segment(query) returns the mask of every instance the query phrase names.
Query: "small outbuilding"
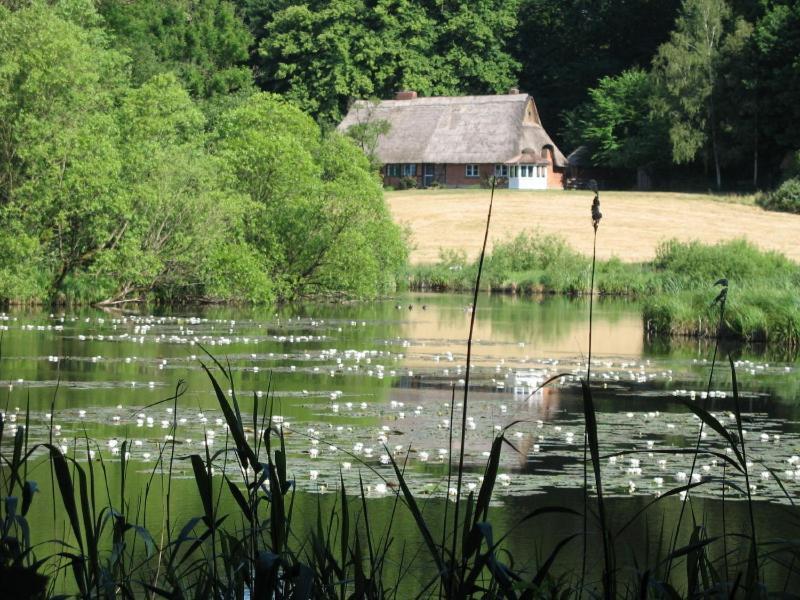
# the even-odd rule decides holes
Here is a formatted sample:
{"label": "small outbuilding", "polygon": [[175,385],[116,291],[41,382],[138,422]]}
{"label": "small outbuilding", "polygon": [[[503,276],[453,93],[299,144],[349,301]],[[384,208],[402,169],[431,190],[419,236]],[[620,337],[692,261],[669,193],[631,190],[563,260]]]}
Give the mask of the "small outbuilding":
{"label": "small outbuilding", "polygon": [[416,92],[399,92],[395,99],[376,102],[361,100],[355,102],[337,129],[345,132],[353,125],[383,121],[388,122],[388,131],[378,136],[374,150],[376,158],[383,164],[382,173],[385,185],[397,186],[412,179],[418,187],[442,186],[461,187],[484,184],[494,175],[502,184],[514,189],[563,189],[568,161],[543,128],[533,97],[513,89],[507,94],[475,96],[441,97],[418,97]]}

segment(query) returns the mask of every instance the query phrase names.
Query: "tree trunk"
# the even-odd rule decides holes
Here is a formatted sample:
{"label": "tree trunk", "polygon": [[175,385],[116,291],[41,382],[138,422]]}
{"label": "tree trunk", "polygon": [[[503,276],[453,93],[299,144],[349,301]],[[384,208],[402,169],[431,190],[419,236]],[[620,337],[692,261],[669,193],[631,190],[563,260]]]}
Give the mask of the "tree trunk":
{"label": "tree trunk", "polygon": [[711,122],[711,132],[712,152],[714,164],[716,180],[716,189],[720,191],[722,183],[717,138],[717,126],[715,118],[715,113],[713,100],[711,100],[709,108],[709,114]]}
{"label": "tree trunk", "polygon": [[758,149],[759,138],[758,119],[759,114],[758,109],[758,103],[756,103],[754,119],[754,133],[753,156],[753,184],[754,188],[758,189],[758,160],[759,156]]}

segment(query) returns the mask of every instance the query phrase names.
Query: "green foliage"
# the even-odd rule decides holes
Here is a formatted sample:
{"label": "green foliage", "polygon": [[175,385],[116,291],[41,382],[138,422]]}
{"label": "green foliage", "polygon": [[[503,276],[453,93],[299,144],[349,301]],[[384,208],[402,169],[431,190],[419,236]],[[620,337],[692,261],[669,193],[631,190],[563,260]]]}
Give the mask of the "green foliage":
{"label": "green foliage", "polygon": [[[723,336],[756,342],[775,342],[783,344],[788,348],[797,348],[800,343],[800,303],[795,293],[785,290],[776,290],[771,287],[757,284],[738,289],[729,298],[720,332]],[[647,330],[652,334],[704,337],[716,337],[719,308],[709,301],[709,293],[701,291],[675,293],[646,298],[643,307],[643,316]]]}
{"label": "green foliage", "polygon": [[259,94],[222,116],[216,134],[215,151],[235,177],[236,188],[251,198],[255,206],[245,226],[245,238],[263,258],[263,268],[270,273],[280,297],[318,293],[343,292],[360,296],[374,295],[389,290],[406,257],[405,243],[398,227],[392,223],[380,186],[365,156],[353,143],[337,133],[322,134],[317,125],[297,108],[276,96]]}
{"label": "green foliage", "polygon": [[717,187],[722,185],[720,165],[718,99],[715,94],[721,78],[721,68],[726,49],[736,50],[740,44],[735,39],[748,35],[749,29],[736,20],[726,0],[684,0],[669,41],[660,46],[654,61],[654,71],[662,93],[655,103],[656,112],[668,120],[673,160],[678,164],[691,162],[704,148],[715,167]]}
{"label": "green foliage", "polygon": [[418,187],[418,182],[416,178],[411,176],[404,176],[397,181],[396,185],[396,189],[402,191],[404,190],[415,189]]}
{"label": "green foliage", "polygon": [[139,0],[132,2],[121,0],[102,0],[99,4],[100,11],[115,36],[117,46],[130,56],[134,84],[142,84],[155,75],[166,72],[175,72],[194,98],[207,98],[252,86],[252,78],[245,64],[248,58],[248,48],[252,40],[248,31],[235,11],[234,4],[226,0],[203,0],[196,2],[185,0]]}
{"label": "green foliage", "polygon": [[[584,0],[564,0],[557,2],[546,0],[521,0],[519,11],[519,25],[513,38],[513,57],[521,64],[519,82],[522,89],[534,94],[540,114],[551,133],[564,131],[568,114],[589,100],[588,92],[604,77],[615,77],[626,70],[648,68],[658,46],[667,40],[680,4],[680,0],[598,0],[588,3]],[[575,146],[585,142],[574,140]]]}
{"label": "green foliage", "polygon": [[777,288],[789,289],[800,284],[800,267],[779,253],[762,251],[744,240],[738,240],[710,245],[693,242],[684,243],[672,240],[659,245],[653,267],[656,273],[660,274],[666,291],[704,287],[720,278],[726,278],[734,285],[747,285],[757,283],[768,284]]}
{"label": "green foliage", "polygon": [[[241,230],[241,221],[247,206],[246,199],[231,191],[219,161],[207,154],[204,147],[203,116],[173,75],[158,75],[141,87],[125,94],[120,111],[120,127],[125,141],[123,178],[128,209],[120,226],[122,233],[112,252],[107,252],[86,273],[87,277],[111,282],[115,289],[109,293],[110,299],[117,300],[153,292],[163,299],[190,298],[206,295],[203,285],[209,257],[231,253],[220,248],[229,243],[230,233]],[[232,272],[240,271],[235,264],[226,264]],[[245,252],[241,260],[248,260]]]}
{"label": "green foliage", "polygon": [[537,273],[540,284],[544,288],[566,293],[581,292],[587,285],[581,280],[588,278],[590,262],[569,247],[563,239],[557,236],[544,234],[538,231],[528,233],[524,232],[512,239],[495,244],[485,266],[486,276],[489,284],[502,283],[514,274],[526,272],[529,281],[533,272]]}
{"label": "green foliage", "polygon": [[[671,240],[660,244],[654,261],[640,264],[625,263],[615,258],[596,262],[595,292],[600,294],[623,295],[643,300],[643,313],[646,329],[652,333],[716,337],[713,282],[721,278],[729,279],[731,293],[723,335],[750,340],[771,340],[795,346],[800,342],[800,315],[796,290],[800,287],[800,266],[778,253],[762,251],[744,240],[709,245]],[[571,249],[560,237],[533,231],[496,244],[484,265],[484,281],[487,290],[504,292],[580,294],[589,293],[590,260]],[[413,266],[408,277],[409,286],[413,289],[467,291],[475,280],[477,262],[468,261],[463,254],[443,253],[438,264]]]}
{"label": "green foliage", "polygon": [[719,310],[710,302],[711,284],[719,278],[727,278],[730,285],[723,335],[754,341],[778,341],[796,347],[800,339],[800,321],[797,317],[798,303],[796,290],[800,282],[800,267],[780,254],[761,251],[743,240],[704,246],[698,242],[680,243],[673,240],[662,244],[652,265],[658,282],[657,293],[645,296],[643,314],[648,329],[655,333],[716,337],[716,318]]}
{"label": "green foliage", "polygon": [[751,76],[757,83],[759,123],[768,144],[772,145],[776,162],[782,160],[786,153],[797,151],[797,141],[800,137],[800,105],[796,92],[800,87],[800,4],[792,1],[766,2],[763,16],[756,22],[753,34],[758,69]]}
{"label": "green foliage", "polygon": [[[311,119],[292,106],[272,98],[242,94],[218,95],[209,101],[211,125],[181,81],[187,73],[168,68],[135,86],[126,77],[127,58],[110,47],[109,37],[96,27],[103,22],[90,3],[66,0],[53,6],[37,3],[4,14],[0,24],[0,236],[0,298],[16,301],[123,302],[131,299],[236,301],[267,302],[300,294],[329,293],[368,296],[390,289],[406,258],[405,240],[389,216],[379,185],[361,151],[337,134],[324,135]],[[195,86],[195,94],[212,92]]]}
{"label": "green foliage", "polygon": [[756,199],[758,205],[767,210],[800,214],[800,179],[794,178],[784,182],[778,189],[763,195],[759,195]]}
{"label": "green foliage", "polygon": [[[772,184],[790,154],[796,151],[800,120],[796,90],[800,88],[800,8],[795,1],[753,3],[736,0],[694,0],[662,2],[605,0],[594,3],[590,12],[582,0],[554,4],[540,0],[528,0],[522,11],[515,55],[523,64],[520,80],[523,88],[535,91],[540,112],[563,132],[562,145],[590,145],[598,165],[631,168],[649,163],[651,152],[644,152],[644,162],[637,151],[631,160],[612,164],[613,151],[653,149],[657,158],[670,151],[664,162],[674,167],[661,173],[665,182],[692,178],[707,179],[711,168],[719,188],[726,172],[727,186],[734,189]],[[658,86],[637,97],[626,77],[626,72],[645,69]],[[642,123],[655,120],[669,129],[669,141],[657,146],[642,138]],[[631,108],[638,119],[626,119],[626,110]],[[557,48],[559,59],[550,59]]]}
{"label": "green foliage", "polygon": [[93,30],[86,30],[59,17],[55,10],[36,3],[0,18],[0,136],[4,141],[0,153],[0,200],[0,236],[6,238],[1,244],[12,253],[0,256],[1,268],[12,270],[19,264],[35,265],[44,275],[18,287],[13,284],[5,290],[7,297],[30,298],[55,291],[69,274],[91,262],[104,246],[112,242],[125,209],[124,200],[118,192],[122,165],[117,145],[119,133],[112,113],[119,81],[116,71],[122,66],[122,57],[104,46],[104,37]]}
{"label": "green foliage", "polygon": [[322,121],[338,122],[352,98],[389,97],[398,89],[414,89],[425,95],[500,92],[512,85],[517,64],[506,51],[506,42],[516,26],[517,3],[490,0],[429,5],[409,0],[379,0],[371,4],[360,0],[335,0],[329,3],[316,0],[311,2],[287,2],[274,5],[274,12],[256,10],[252,1],[245,12],[258,39],[258,81],[263,89],[282,93]]}
{"label": "green foliage", "polygon": [[617,77],[603,77],[596,87],[589,90],[590,100],[580,110],[581,115],[573,125],[571,137],[589,144],[596,164],[604,166],[620,168],[668,163],[668,125],[664,117],[652,113],[652,106],[655,89],[651,76],[641,69],[626,70]]}
{"label": "green foliage", "polygon": [[345,133],[349,137],[360,147],[362,151],[367,157],[373,170],[377,172],[382,166],[377,154],[377,148],[380,136],[385,135],[390,131],[391,123],[385,120],[372,118],[376,101],[369,101],[364,104],[364,110],[359,115],[361,121],[349,127]]}

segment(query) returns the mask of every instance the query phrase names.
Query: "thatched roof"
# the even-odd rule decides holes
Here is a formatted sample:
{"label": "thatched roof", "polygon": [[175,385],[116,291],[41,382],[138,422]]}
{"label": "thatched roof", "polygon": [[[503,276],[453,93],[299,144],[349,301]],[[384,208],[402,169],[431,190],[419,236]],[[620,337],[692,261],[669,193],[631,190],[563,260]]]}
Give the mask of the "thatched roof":
{"label": "thatched roof", "polygon": [[566,166],[567,160],[548,135],[542,126],[532,97],[526,94],[419,98],[404,100],[384,100],[376,104],[365,101],[357,101],[337,128],[342,131],[356,124],[377,120],[387,120],[391,126],[389,132],[379,138],[376,153],[382,163],[506,163],[522,154],[541,156],[543,146],[552,146],[556,166]]}

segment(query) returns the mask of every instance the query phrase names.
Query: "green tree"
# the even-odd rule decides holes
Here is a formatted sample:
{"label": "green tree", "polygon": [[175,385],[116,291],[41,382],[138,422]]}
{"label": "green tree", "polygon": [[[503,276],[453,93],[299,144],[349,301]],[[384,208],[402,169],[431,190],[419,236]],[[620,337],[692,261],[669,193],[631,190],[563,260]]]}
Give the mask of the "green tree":
{"label": "green tree", "polygon": [[349,137],[360,147],[362,151],[369,161],[371,166],[374,171],[378,171],[382,165],[377,155],[377,148],[380,136],[385,135],[390,131],[391,123],[386,120],[373,118],[375,108],[377,104],[377,99],[364,102],[363,109],[358,109],[359,122],[349,127],[345,133]]}
{"label": "green tree", "polygon": [[133,83],[138,85],[148,81],[153,75],[170,71],[177,74],[194,98],[209,98],[252,86],[252,77],[246,64],[252,37],[229,0],[139,0],[132,2],[125,0],[101,0],[99,6],[110,30],[115,35],[118,46],[131,56]]}
{"label": "green tree", "polygon": [[[516,22],[516,1],[486,0],[475,2],[426,3],[409,0],[335,0],[331,1],[313,0],[309,2],[286,2],[265,20],[259,37],[258,82],[263,89],[283,94],[323,122],[335,122],[341,119],[353,98],[389,97],[399,89],[413,89],[425,95],[502,92],[515,82],[517,65],[506,48]],[[266,18],[263,11],[256,11],[251,0],[247,13],[260,22]]]}
{"label": "green tree", "polygon": [[800,102],[797,97],[800,86],[800,3],[796,0],[773,0],[767,3],[768,8],[756,24],[753,35],[756,55],[756,74],[758,79],[759,129],[763,135],[761,143],[774,171],[792,153],[798,150],[800,135]]}
{"label": "green tree", "polygon": [[722,184],[717,98],[715,92],[721,76],[720,68],[724,44],[736,27],[732,12],[725,0],[684,0],[669,41],[660,47],[654,61],[654,72],[662,88],[661,100],[658,104],[658,110],[669,120],[673,159],[677,163],[692,162],[700,150],[709,147],[715,173],[716,185],[719,190]]}
{"label": "green tree", "polygon": [[521,65],[519,76],[520,88],[535,95],[538,109],[550,131],[563,131],[568,114],[588,100],[588,90],[597,86],[602,77],[615,76],[630,68],[649,69],[652,58],[659,45],[667,40],[681,0],[560,0],[521,0],[518,12],[519,24],[511,41],[514,57]]}
{"label": "green tree", "polygon": [[440,32],[435,45],[436,53],[442,64],[436,86],[437,93],[457,95],[461,94],[504,93],[517,82],[517,75],[520,65],[511,55],[509,45],[518,24],[519,0],[459,0],[438,4],[442,10],[437,20]]}
{"label": "green tree", "polygon": [[146,297],[153,294],[162,299],[212,298],[219,299],[245,298],[256,301],[267,301],[272,299],[266,274],[262,270],[260,279],[252,274],[248,278],[250,289],[218,286],[215,276],[208,285],[217,258],[224,255],[228,271],[239,274],[251,268],[250,250],[241,240],[242,220],[247,207],[246,198],[231,191],[230,182],[219,160],[205,152],[204,116],[172,74],[157,75],[141,87],[129,91],[124,97],[119,113],[119,126],[122,134],[123,180],[128,209],[120,224],[121,232],[119,242],[86,271],[85,277],[95,281],[105,294],[103,301],[115,302]]}
{"label": "green tree", "polygon": [[274,95],[258,94],[222,117],[216,135],[215,152],[229,167],[236,179],[239,191],[246,193],[257,207],[250,212],[246,225],[246,240],[257,249],[264,269],[270,273],[279,297],[340,292],[368,296],[385,291],[405,263],[406,249],[400,231],[392,222],[378,181],[360,149],[337,133],[322,134],[314,121],[290,104]]}
{"label": "green tree", "polygon": [[65,6],[73,14],[91,15],[91,4],[72,2],[49,7],[37,2],[12,13],[0,8],[0,206],[0,245],[5,251],[0,259],[0,269],[5,272],[22,270],[26,275],[6,278],[0,296],[22,299],[57,293],[68,276],[94,261],[100,252],[118,240],[120,219],[126,208],[119,192],[121,162],[117,146],[119,135],[113,113],[123,58],[107,48],[103,33],[93,29],[84,29],[59,15]]}
{"label": "green tree", "polygon": [[580,139],[589,145],[593,152],[593,159],[600,165],[618,168],[644,167],[670,162],[668,129],[666,121],[661,117],[652,113],[651,106],[655,88],[650,75],[641,69],[630,69],[615,77],[603,77],[597,87],[589,90],[590,101],[582,108],[573,137]]}

